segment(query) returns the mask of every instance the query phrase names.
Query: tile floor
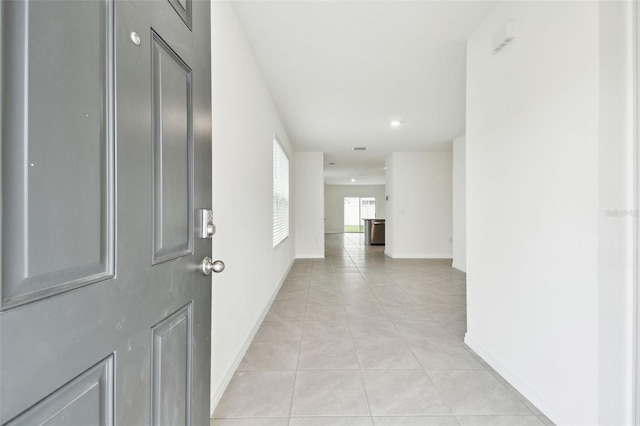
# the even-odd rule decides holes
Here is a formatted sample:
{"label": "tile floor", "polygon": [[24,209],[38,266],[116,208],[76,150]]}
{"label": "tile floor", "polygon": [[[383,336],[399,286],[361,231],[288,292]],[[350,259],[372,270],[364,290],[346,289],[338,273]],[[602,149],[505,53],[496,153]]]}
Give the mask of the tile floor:
{"label": "tile floor", "polygon": [[297,260],[215,411],[211,426],[343,426],[492,425],[515,426],[552,425],[549,420],[467,347],[462,343],[466,327],[465,274],[451,268],[451,260],[422,260],[392,259],[384,255],[382,246],[364,247],[362,234],[333,234],[326,236],[326,258],[321,260]]}

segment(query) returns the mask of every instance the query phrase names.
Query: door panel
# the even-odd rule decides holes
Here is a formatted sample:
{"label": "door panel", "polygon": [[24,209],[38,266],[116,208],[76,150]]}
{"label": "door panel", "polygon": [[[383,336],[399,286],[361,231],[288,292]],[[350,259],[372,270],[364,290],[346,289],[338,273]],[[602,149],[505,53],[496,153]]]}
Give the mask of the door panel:
{"label": "door panel", "polygon": [[168,0],[171,4],[176,12],[181,18],[190,30],[192,27],[192,0]]}
{"label": "door panel", "polygon": [[45,424],[49,426],[92,425],[106,426],[113,424],[113,356],[110,356],[61,388],[9,423],[9,425],[28,425]]}
{"label": "door panel", "polygon": [[[196,208],[211,208],[210,14],[208,1],[194,1],[191,31],[168,0],[147,1],[7,0],[0,2],[1,87],[3,95],[0,100],[2,213],[1,218],[2,299],[0,328],[0,424],[41,424],[55,411],[51,424],[209,424],[210,280],[197,270],[201,260],[211,254],[211,240],[196,238],[193,225]],[[134,43],[133,31],[140,36],[140,43]]]}
{"label": "door panel", "polygon": [[193,144],[192,89],[191,68],[153,31],[152,36],[152,81],[154,164],[154,264],[189,254],[192,250],[193,232]]}
{"label": "door panel", "polygon": [[[113,129],[112,87],[108,65],[112,52],[112,7],[105,2],[40,2],[8,2],[3,6],[5,39],[13,41],[4,52],[2,93],[11,108],[6,113],[2,131],[3,141],[18,141],[22,143],[3,144],[4,168],[3,193],[10,203],[3,203],[3,251],[9,255],[3,266],[2,301],[3,308],[31,301],[112,277],[114,264]],[[69,25],[58,25],[61,19],[69,20]]]}
{"label": "door panel", "polygon": [[186,402],[190,400],[191,376],[192,327],[193,321],[191,303],[153,327],[153,375],[152,379],[153,391],[153,425],[189,425],[191,419],[189,406]]}

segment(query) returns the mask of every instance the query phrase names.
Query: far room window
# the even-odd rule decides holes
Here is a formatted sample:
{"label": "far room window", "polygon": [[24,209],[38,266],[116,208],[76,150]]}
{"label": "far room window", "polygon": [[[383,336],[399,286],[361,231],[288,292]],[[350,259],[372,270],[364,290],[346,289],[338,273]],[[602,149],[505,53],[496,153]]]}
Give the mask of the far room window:
{"label": "far room window", "polygon": [[289,160],[282,146],[274,134],[273,145],[273,246],[274,248],[289,236]]}

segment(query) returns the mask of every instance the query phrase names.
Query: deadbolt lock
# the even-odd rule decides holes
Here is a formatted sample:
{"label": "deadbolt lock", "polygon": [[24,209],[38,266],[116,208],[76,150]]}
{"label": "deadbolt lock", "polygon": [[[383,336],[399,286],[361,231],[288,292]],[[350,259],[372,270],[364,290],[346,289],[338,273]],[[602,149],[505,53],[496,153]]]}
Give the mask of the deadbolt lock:
{"label": "deadbolt lock", "polygon": [[197,213],[198,221],[198,238],[205,239],[210,238],[216,233],[216,228],[213,222],[213,214],[212,210],[206,209],[198,209]]}

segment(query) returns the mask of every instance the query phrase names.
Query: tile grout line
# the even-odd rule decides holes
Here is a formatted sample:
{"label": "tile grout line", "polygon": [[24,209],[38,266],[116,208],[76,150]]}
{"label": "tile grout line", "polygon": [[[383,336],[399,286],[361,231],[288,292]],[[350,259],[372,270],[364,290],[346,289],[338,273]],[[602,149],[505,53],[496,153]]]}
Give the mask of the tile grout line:
{"label": "tile grout line", "polygon": [[[295,395],[295,391],[297,382],[298,374],[298,369],[300,361],[300,355],[302,348],[302,341],[304,333],[304,328],[308,303],[306,303],[302,319],[302,329],[300,334],[300,338],[298,342],[298,354],[294,374],[294,378],[291,397],[291,401],[289,407],[289,415],[287,421],[287,425],[290,425],[293,412],[293,408]],[[309,277],[309,287],[310,285],[311,277],[313,269],[313,264],[312,262]]]}
{"label": "tile grout line", "polygon": [[[347,315],[348,325],[356,359],[358,363],[359,369],[358,369],[360,377],[368,407],[372,425],[376,424],[375,423],[373,417],[373,411],[370,400],[369,393],[366,386],[364,379],[363,368],[358,351],[351,327],[351,321]],[[349,257],[352,263],[357,269],[359,274],[363,281],[367,282],[357,265],[353,261],[353,259],[350,255]],[[377,297],[374,292],[374,296],[377,300]],[[345,316],[346,314],[346,307],[345,309]]]}

